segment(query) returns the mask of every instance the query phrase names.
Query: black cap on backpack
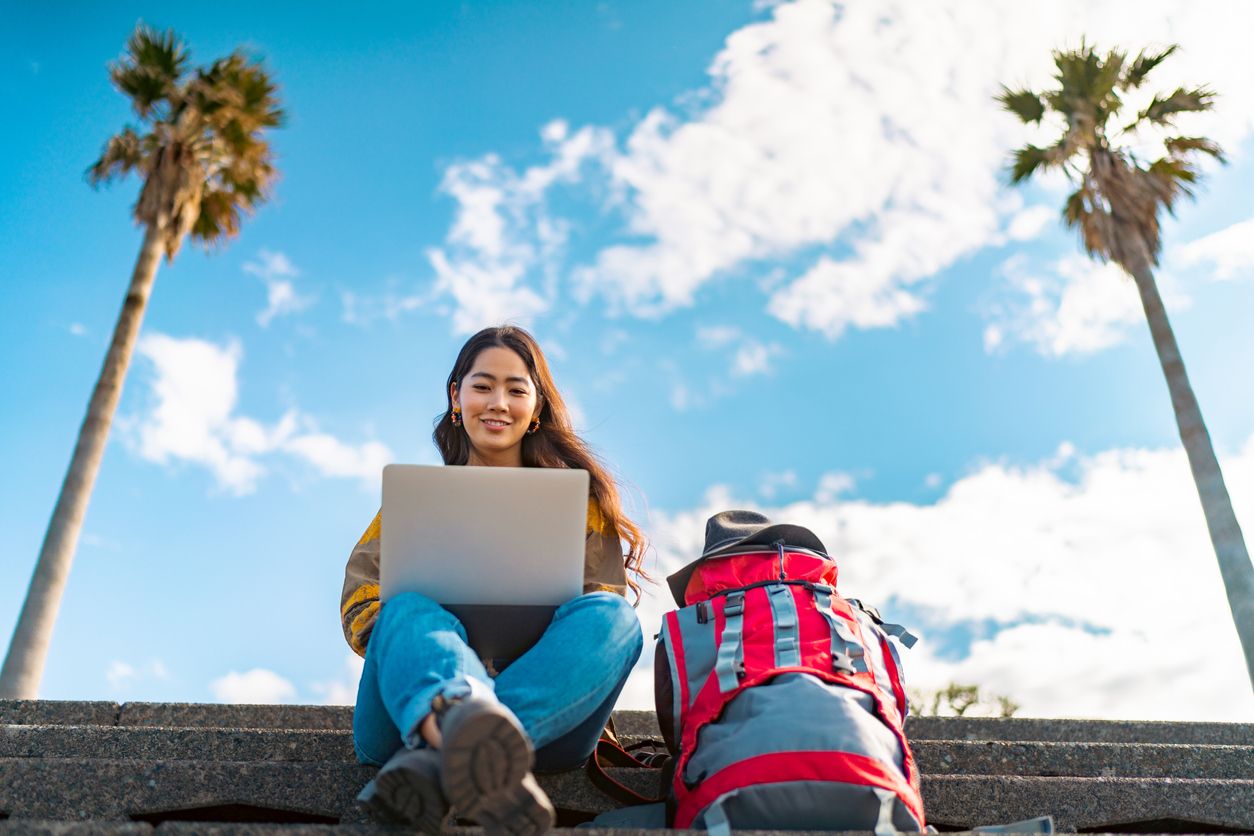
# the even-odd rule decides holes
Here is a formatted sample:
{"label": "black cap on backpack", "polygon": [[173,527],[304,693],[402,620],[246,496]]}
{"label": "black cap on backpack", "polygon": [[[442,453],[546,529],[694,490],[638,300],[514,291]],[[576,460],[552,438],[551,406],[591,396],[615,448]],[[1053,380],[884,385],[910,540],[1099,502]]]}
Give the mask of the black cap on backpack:
{"label": "black cap on backpack", "polygon": [[773,524],[769,518],[757,512],[745,510],[727,510],[716,514],[707,519],[704,547],[700,557],[666,579],[675,600],[680,607],[685,606],[684,595],[691,575],[702,562],[746,547],[757,546],[771,546],[782,540],[785,545],[813,551],[826,556],[826,548],[820,539],[807,528],[791,524]]}

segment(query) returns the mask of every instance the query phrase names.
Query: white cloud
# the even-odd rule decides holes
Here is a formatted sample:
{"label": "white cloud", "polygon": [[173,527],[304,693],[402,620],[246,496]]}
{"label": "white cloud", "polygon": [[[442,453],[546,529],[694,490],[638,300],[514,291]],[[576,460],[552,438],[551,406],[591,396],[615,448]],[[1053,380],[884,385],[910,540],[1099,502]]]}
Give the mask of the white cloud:
{"label": "white cloud", "polygon": [[784,353],[783,347],[777,343],[765,343],[744,334],[740,328],[728,325],[714,325],[710,326],[698,326],[696,330],[696,341],[698,346],[706,350],[715,350],[735,346],[729,369],[733,377],[746,377],[761,374],[769,374],[772,370],[772,361]]}
{"label": "white cloud", "polygon": [[708,349],[715,349],[728,346],[741,338],[741,330],[735,326],[721,325],[713,326],[698,326],[696,333],[697,342],[702,347]]}
{"label": "white cloud", "polygon": [[366,442],[360,445],[350,445],[326,433],[308,432],[285,439],[279,449],[293,454],[313,465],[316,470],[327,476],[355,478],[372,485],[378,482],[383,467],[394,459],[389,448],[379,442]]}
{"label": "white cloud", "polygon": [[339,676],[329,680],[313,683],[310,688],[317,696],[320,703],[331,705],[353,705],[356,701],[358,686],[365,660],[350,651],[346,656]]}
{"label": "white cloud", "polygon": [[554,186],[579,182],[584,165],[602,158],[612,150],[613,137],[605,128],[586,127],[572,133],[564,121],[557,120],[541,128],[541,135],[549,161],[515,173],[494,154],[453,164],[446,171],[440,189],[458,202],[457,214],[442,247],[428,249],[427,258],[436,275],[435,295],[451,297],[454,331],[468,334],[485,326],[510,321],[524,324],[550,308],[554,295],[554,258],[567,242],[568,223],[549,213],[548,192]]}
{"label": "white cloud", "polygon": [[131,665],[119,660],[113,660],[107,668],[105,675],[106,680],[111,688],[116,689],[120,688],[128,684],[135,677],[136,673],[135,669]]}
{"label": "white cloud", "polygon": [[[935,504],[876,503],[822,491],[813,498],[768,508],[717,486],[700,507],[668,515],[655,511],[650,534],[659,556],[659,579],[699,554],[707,516],[729,507],[757,508],[773,519],[806,525],[821,537],[841,567],[841,592],[877,604],[888,618],[905,619],[924,639],[904,657],[911,686],[930,691],[953,681],[976,683],[1017,700],[1024,716],[1094,716],[1129,719],[1254,721],[1254,699],[1187,463],[1182,451],[1118,449],[1083,457],[1065,446],[1049,460],[1023,468],[988,462],[953,484]],[[1225,475],[1240,519],[1254,520],[1254,436],[1240,453],[1224,458]],[[635,706],[650,705],[651,659],[644,659],[625,693]],[[660,587],[639,611],[646,631],[653,631],[670,598]]]}
{"label": "white cloud", "polygon": [[312,305],[313,298],[298,294],[293,280],[301,274],[285,254],[262,249],[259,253],[256,261],[246,262],[243,266],[244,271],[260,278],[267,287],[267,308],[257,315],[256,320],[261,327],[266,328],[274,318],[298,312]]}
{"label": "white cloud", "polygon": [[622,346],[629,343],[631,339],[630,334],[626,331],[620,328],[614,328],[607,331],[601,341],[600,345],[600,349],[603,354],[610,355],[616,355]]}
{"label": "white cloud", "polygon": [[766,289],[768,312],[790,325],[837,337],[848,328],[888,328],[927,309],[929,285],[938,273],[981,248],[1032,238],[1056,215],[1047,205],[1024,208],[1022,198],[1001,185],[1009,149],[1044,137],[1058,126],[1026,129],[992,100],[1000,84],[1045,86],[1052,75],[1051,49],[1087,38],[1100,44],[1135,48],[1179,41],[1184,49],[1156,71],[1153,85],[1128,97],[1131,111],[1157,90],[1189,82],[1212,84],[1224,97],[1217,112],[1182,120],[1180,130],[1211,135],[1233,148],[1254,129],[1254,54],[1245,48],[1242,34],[1254,24],[1254,8],[1184,0],[1147,0],[1132,19],[1116,1],[1064,0],[1051,4],[974,4],[957,0],[920,3],[898,0],[860,4],[799,0],[761,5],[765,19],[732,32],[708,67],[708,83],[673,105],[655,107],[616,140],[605,128],[551,125],[542,132],[553,161],[518,173],[492,155],[450,168],[444,186],[461,207],[446,244],[463,255],[433,260],[443,289],[457,300],[458,330],[513,309],[530,316],[552,305],[552,267],[568,254],[567,237],[582,230],[550,209],[544,193],[555,183],[578,184],[584,194],[617,211],[595,257],[571,270],[579,299],[599,294],[615,309],[651,318],[692,303],[702,286],[756,261],[777,277],[780,260],[807,259]]}
{"label": "white cloud", "polygon": [[1026,208],[1014,215],[1006,231],[1006,236],[1015,241],[1024,241],[1034,238],[1040,234],[1051,221],[1055,221],[1058,217],[1058,210],[1049,207],[1037,205]]}
{"label": "white cloud", "polygon": [[136,449],[142,457],[161,464],[180,460],[209,468],[221,488],[237,495],[252,493],[266,469],[261,458],[282,452],[305,461],[323,476],[356,478],[369,487],[376,487],[380,470],[392,457],[388,447],[375,441],[353,446],[319,430],[314,419],[293,409],[271,425],[237,414],[238,371],[243,352],[237,340],[221,345],[193,338],[180,339],[156,333],[143,336],[137,347],[140,356],[151,362],[154,374],[150,381],[151,404],[135,423]]}
{"label": "white cloud", "polygon": [[72,322],[68,327],[70,334],[76,337],[84,337],[88,332],[87,328],[83,324],[76,322]]}
{"label": "white cloud", "polygon": [[787,470],[778,472],[765,474],[759,481],[758,493],[766,500],[772,500],[783,490],[791,492],[798,485],[798,478],[796,472],[792,470]]}
{"label": "white cloud", "polygon": [[630,195],[629,232],[652,242],[606,247],[586,279],[640,314],[690,304],[698,287],[745,260],[790,256],[802,247],[851,242],[851,256],[822,255],[802,276],[774,292],[768,310],[787,323],[837,336],[847,327],[884,327],[921,311],[926,304],[918,283],[1000,235],[997,172],[1011,143],[1010,125],[1001,122],[992,103],[996,62],[982,51],[1001,51],[1002,41],[973,44],[969,33],[1007,24],[984,10],[958,3],[845,5],[803,1],[774,7],[769,19],[734,32],[710,65],[709,106],[688,119],[657,109],[635,128],[613,170]]}
{"label": "white cloud", "polygon": [[418,309],[430,300],[422,295],[400,293],[390,289],[380,295],[364,295],[351,291],[342,291],[341,296],[342,311],[341,318],[345,323],[360,326],[367,326],[379,320],[394,321],[402,315]]}
{"label": "white cloud", "polygon": [[836,503],[839,497],[854,490],[856,482],[852,475],[841,472],[830,472],[822,475],[819,480],[815,494],[816,501],[826,504]]}
{"label": "white cloud", "polygon": [[210,683],[210,689],[216,701],[226,703],[255,704],[277,704],[294,702],[296,695],[296,690],[292,683],[273,671],[261,668],[255,668],[245,672],[232,671]]}
{"label": "white cloud", "polygon": [[151,362],[156,372],[150,386],[157,403],[138,425],[139,453],[145,458],[158,463],[181,459],[209,467],[222,487],[238,494],[251,492],[263,469],[248,456],[235,451],[229,440],[235,433],[232,414],[238,397],[236,373],[242,351],[237,340],[222,346],[196,339],[178,339],[160,334],[149,334],[141,338],[137,346],[139,355]]}
{"label": "white cloud", "polygon": [[770,373],[773,359],[783,354],[783,347],[776,343],[765,344],[751,339],[745,341],[737,350],[733,359],[732,372],[734,376],[743,377]]}
{"label": "white cloud", "polygon": [[[989,312],[990,321],[984,333],[985,349],[991,351],[1002,347],[1008,338],[1031,345],[1041,354],[1054,357],[1095,352],[1123,342],[1131,332],[1131,328],[1144,319],[1138,293],[1131,278],[1115,264],[1099,264],[1079,255],[1071,255],[1057,261],[1046,270],[1033,270],[1024,255],[1016,255],[1002,263],[999,272],[1009,285],[1003,299]],[[1159,275],[1160,289],[1169,294],[1170,307],[1177,308],[1187,304],[1187,299],[1173,290],[1168,276]]]}
{"label": "white cloud", "polygon": [[1171,255],[1182,266],[1209,265],[1214,271],[1214,279],[1227,280],[1254,276],[1254,217],[1183,245]]}
{"label": "white cloud", "polygon": [[121,693],[134,694],[156,682],[161,682],[169,679],[169,673],[164,663],[158,659],[152,659],[145,665],[138,667],[122,660],[112,660],[105,672],[105,678],[110,690],[116,694]]}
{"label": "white cloud", "polygon": [[856,260],[836,261],[823,257],[803,275],[783,290],[772,296],[768,309],[771,314],[794,327],[803,327],[824,332],[830,338],[837,338],[850,326],[865,329],[890,326],[925,309],[925,302],[904,284],[897,282],[891,274],[892,264],[884,264],[888,272],[869,269],[867,264]]}
{"label": "white cloud", "polygon": [[691,391],[688,386],[681,382],[676,382],[671,385],[670,400],[670,404],[675,411],[684,412],[691,408],[695,405],[695,400]]}

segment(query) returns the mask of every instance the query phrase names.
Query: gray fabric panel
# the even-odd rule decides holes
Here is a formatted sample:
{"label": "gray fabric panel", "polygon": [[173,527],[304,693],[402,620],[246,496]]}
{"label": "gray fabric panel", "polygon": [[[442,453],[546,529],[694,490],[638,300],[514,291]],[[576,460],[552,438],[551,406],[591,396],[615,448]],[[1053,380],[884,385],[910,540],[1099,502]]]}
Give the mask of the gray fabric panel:
{"label": "gray fabric panel", "polygon": [[775,649],[775,666],[780,667],[801,666],[799,638],[799,620],[796,603],[790,586],[781,585],[767,588],[773,618]]}
{"label": "gray fabric panel", "polygon": [[[874,788],[860,785],[815,781],[795,781],[745,787],[720,796],[710,807],[719,806],[734,829],[839,831],[872,831],[880,818],[881,803]],[[921,827],[899,799],[894,804],[893,821],[898,831],[917,832]],[[705,815],[697,815],[692,827],[705,827]]]}
{"label": "gray fabric panel", "polygon": [[743,646],[742,641],[745,592],[736,592],[728,595],[723,602],[724,627],[719,642],[715,664],[715,672],[722,692],[727,693],[736,689],[739,685],[739,674],[743,669]]}
{"label": "gray fabric panel", "polygon": [[902,663],[900,654],[895,643],[889,640],[887,644],[898,673],[898,677],[905,700],[904,710],[902,714],[903,725],[906,718],[910,716],[909,693],[907,686],[907,681],[905,673],[905,669]]}
{"label": "gray fabric panel", "polygon": [[889,635],[899,640],[902,645],[907,649],[911,649],[918,641],[918,637],[912,633],[902,625],[886,622],[881,625],[882,629]]}
{"label": "gray fabric panel", "polygon": [[709,620],[703,624],[698,621],[696,604],[676,611],[684,648],[684,655],[688,693],[688,705],[689,707],[713,670],[716,655],[715,636],[715,625],[711,606],[705,605],[712,611]]}
{"label": "gray fabric panel", "polygon": [[[839,668],[842,661],[847,661],[855,672],[860,673],[868,670],[863,647],[858,641],[847,621],[833,610],[832,605],[833,596],[825,592],[815,590],[814,594],[817,608],[827,621],[831,629],[832,642],[831,651],[834,666]],[[853,612],[857,615],[859,611],[855,608]]]}
{"label": "gray fabric panel", "polygon": [[667,828],[665,803],[659,803],[630,806],[603,812],[590,822],[579,826],[584,828],[661,829]]}
{"label": "gray fabric panel", "polygon": [[878,787],[872,789],[880,804],[879,817],[874,829],[874,836],[895,836],[896,828],[893,819],[897,798],[895,793]]}
{"label": "gray fabric panel", "polygon": [[882,633],[878,626],[870,615],[858,607],[853,607],[852,612],[858,620],[865,643],[865,649],[868,665],[875,678],[876,683],[889,705],[896,706],[896,696],[887,667],[884,661],[882,647],[880,640]]}
{"label": "gray fabric panel", "polygon": [[669,625],[664,621],[661,633],[662,643],[662,650],[666,654],[671,684],[672,699],[671,728],[673,730],[675,743],[678,748],[680,737],[679,730],[681,726],[681,712],[683,700],[675,652],[671,644]]}
{"label": "gray fabric panel", "polygon": [[699,734],[695,751],[685,767],[684,778],[691,785],[734,763],[762,754],[796,751],[839,751],[864,755],[893,766],[904,776],[903,753],[897,735],[876,717],[873,699],[861,691],[829,684],[807,674],[792,673],[778,676],[768,684],[748,689],[737,695],[726,707],[718,722],[705,726]]}

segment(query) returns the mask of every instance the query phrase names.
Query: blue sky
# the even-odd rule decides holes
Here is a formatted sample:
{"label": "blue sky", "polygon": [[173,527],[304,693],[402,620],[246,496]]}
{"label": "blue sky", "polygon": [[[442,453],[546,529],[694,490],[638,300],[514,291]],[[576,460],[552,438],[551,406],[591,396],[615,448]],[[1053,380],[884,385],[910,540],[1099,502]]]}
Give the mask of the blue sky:
{"label": "blue sky", "polygon": [[[1204,81],[1220,91],[1216,112],[1181,128],[1218,137],[1232,158],[1166,226],[1161,283],[1242,522],[1254,524],[1254,404],[1243,385],[1254,357],[1254,161],[1254,65],[1235,25],[1206,3],[1152,2],[1133,21],[1115,4],[743,3],[395,3],[364,15],[302,5],[82,4],[58,14],[11,6],[0,9],[0,101],[12,127],[0,137],[0,371],[13,394],[0,416],[6,546],[0,566],[0,631],[9,636],[141,238],[129,217],[137,182],[92,191],[81,174],[131,114],[105,72],[138,19],[180,32],[201,62],[243,45],[276,74],[290,119],[273,137],[282,176],[274,195],[231,245],[209,254],[190,246],[160,272],[84,529],[41,691],[46,698],[350,701],[355,674],[335,613],[344,559],[378,505],[378,468],[384,461],[433,462],[429,433],[449,367],[468,330],[508,318],[539,336],[584,433],[627,485],[662,576],[695,554],[706,514],[740,504],[815,527],[841,561],[846,592],[874,600],[925,635],[907,669],[921,689],[970,680],[1019,700],[1028,714],[1254,719],[1254,706],[1159,370],[1129,282],[1086,261],[1057,219],[1064,183],[1008,190],[1000,171],[1010,147],[1035,138],[991,102],[998,83],[1047,83],[1050,48],[1089,37],[1133,49],[1179,41],[1183,50],[1159,71],[1158,87]],[[1178,625],[1162,625],[1163,600],[1194,602]],[[665,603],[654,596],[640,609],[648,633]],[[649,700],[643,673],[624,696],[633,705]]]}

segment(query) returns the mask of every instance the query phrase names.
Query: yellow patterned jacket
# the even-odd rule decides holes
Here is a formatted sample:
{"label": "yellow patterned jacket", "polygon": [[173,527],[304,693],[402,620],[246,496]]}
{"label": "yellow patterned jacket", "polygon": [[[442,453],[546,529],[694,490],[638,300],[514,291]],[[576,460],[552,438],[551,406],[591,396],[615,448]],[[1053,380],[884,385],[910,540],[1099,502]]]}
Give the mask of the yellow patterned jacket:
{"label": "yellow patterned jacket", "polygon": [[[379,568],[381,511],[376,515],[351,553],[346,567],[340,610],[344,635],[352,649],[359,655],[363,656],[379,610]],[[625,596],[627,587],[624,557],[619,539],[605,531],[606,527],[594,502],[589,501],[584,571],[584,592],[609,591]]]}

